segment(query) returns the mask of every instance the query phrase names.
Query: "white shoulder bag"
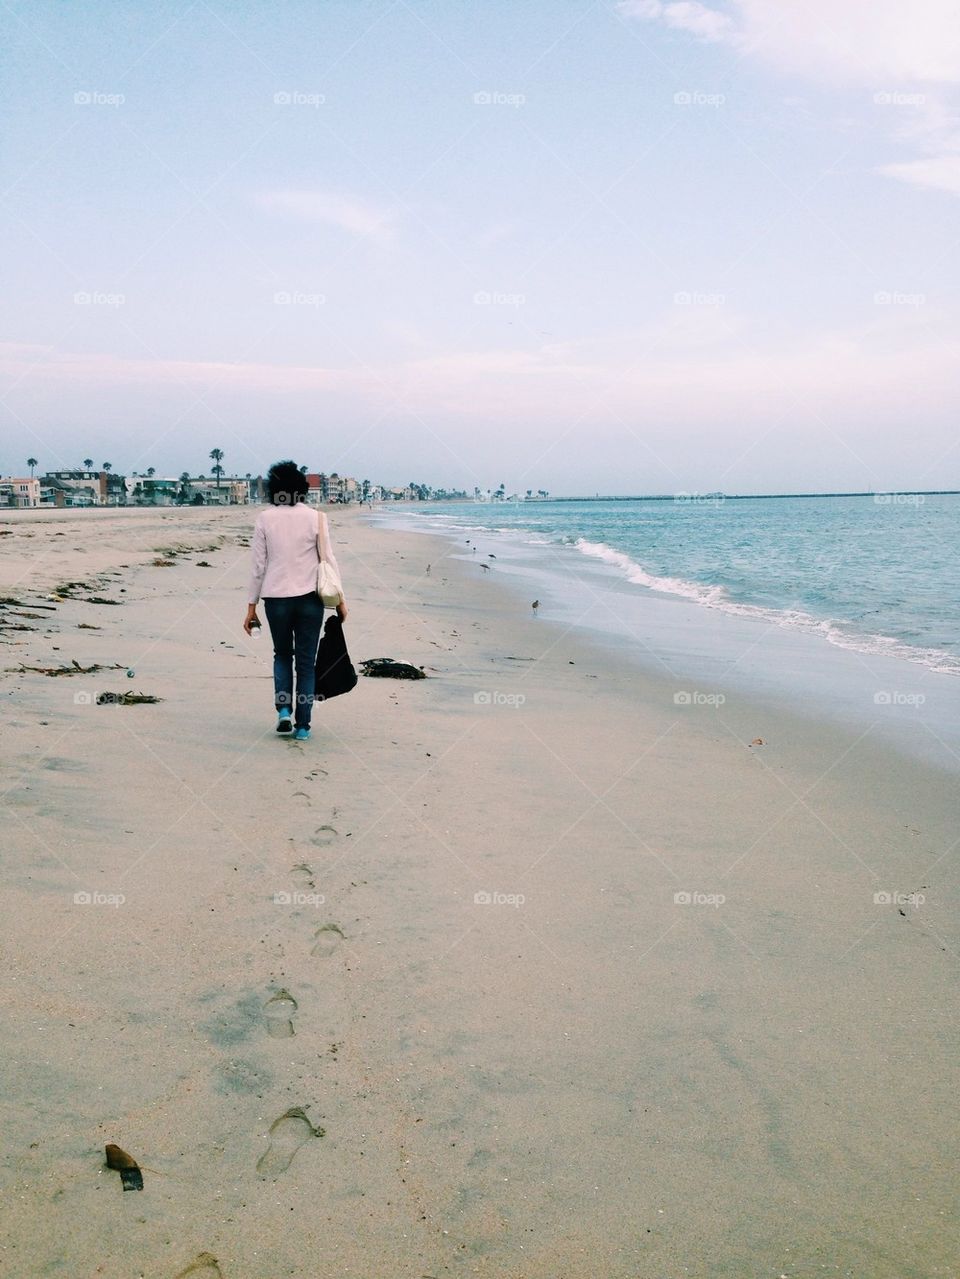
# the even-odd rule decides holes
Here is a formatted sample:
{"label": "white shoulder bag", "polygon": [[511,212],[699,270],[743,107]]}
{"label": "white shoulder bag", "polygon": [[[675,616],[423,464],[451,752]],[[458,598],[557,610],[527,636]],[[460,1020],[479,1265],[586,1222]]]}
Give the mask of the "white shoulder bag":
{"label": "white shoulder bag", "polygon": [[322,522],[324,517],[322,512],[318,510],[317,514],[318,528],[317,535],[318,567],[316,591],[325,607],[335,608],[340,605],[343,599],[342,585],[337,574],[330,563],[322,557]]}

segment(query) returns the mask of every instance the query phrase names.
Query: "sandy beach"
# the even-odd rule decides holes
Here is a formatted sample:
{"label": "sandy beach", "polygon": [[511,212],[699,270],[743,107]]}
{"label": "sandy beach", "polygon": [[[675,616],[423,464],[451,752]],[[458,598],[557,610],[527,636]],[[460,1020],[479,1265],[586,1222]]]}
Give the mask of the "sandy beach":
{"label": "sandy beach", "polygon": [[[416,683],[362,678],[352,694],[315,708],[313,741],[295,744],[274,734],[269,635],[249,641],[241,631],[254,508],[27,512],[0,517],[3,889],[3,1270],[13,1276],[423,1279],[479,1275],[502,1279],[947,1278],[960,1270],[956,1209],[957,777],[882,747],[867,735],[735,694],[722,706],[675,704],[676,685],[640,672],[628,656],[535,613],[501,577],[462,557],[455,542],[374,527],[359,510],[331,508],[329,520],[352,612],[345,627],[353,661],[387,655],[425,667]],[[103,1159],[108,1141],[128,1151],[143,1168],[144,1191],[127,1193]],[[154,704],[97,705],[99,694],[130,690],[161,699]],[[55,676],[34,669],[76,665],[102,669]]]}

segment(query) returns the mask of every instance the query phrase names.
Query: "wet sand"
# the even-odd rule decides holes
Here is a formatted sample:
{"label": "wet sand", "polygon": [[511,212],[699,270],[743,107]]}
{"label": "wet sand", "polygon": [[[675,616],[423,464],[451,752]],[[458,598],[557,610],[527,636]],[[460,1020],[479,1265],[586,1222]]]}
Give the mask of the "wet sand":
{"label": "wet sand", "polygon": [[[297,745],[273,733],[269,640],[241,633],[252,509],[0,514],[0,597],[0,646],[3,1008],[0,1022],[4,1145],[0,1248],[6,1274],[249,1278],[483,1275],[506,1279],[676,1279],[680,1276],[844,1276],[919,1279],[957,1274],[957,808],[955,779],[838,728],[733,695],[723,707],[675,705],[673,685],[543,619],[477,563],[451,558],[437,538],[373,528],[353,509],[329,513],[351,609],[346,631],[353,660],[389,655],[427,668],[424,682],[371,680],[315,711],[313,741]],[[143,1168],[144,1191],[125,1191],[102,1155],[105,1142],[120,1144]],[[96,705],[98,693],[131,689],[163,699],[154,705]],[[73,664],[121,668],[55,677],[19,669]]]}

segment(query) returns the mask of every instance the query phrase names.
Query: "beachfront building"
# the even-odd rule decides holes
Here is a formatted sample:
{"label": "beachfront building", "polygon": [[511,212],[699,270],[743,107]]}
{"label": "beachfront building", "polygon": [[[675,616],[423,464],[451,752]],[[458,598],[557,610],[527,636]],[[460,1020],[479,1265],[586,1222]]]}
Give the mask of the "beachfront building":
{"label": "beachfront building", "polygon": [[24,509],[38,507],[41,503],[41,483],[39,478],[33,477],[12,477],[7,479],[0,479],[0,507]]}
{"label": "beachfront building", "polygon": [[48,472],[39,480],[49,500],[41,501],[43,505],[67,506],[124,505],[127,500],[126,477],[102,469],[98,471],[73,469]]}
{"label": "beachfront building", "polygon": [[188,500],[193,504],[223,505],[247,504],[250,496],[250,485],[248,479],[221,478],[219,482],[205,477],[187,479],[190,495]]}
{"label": "beachfront building", "polygon": [[168,506],[179,504],[186,500],[182,491],[183,487],[180,478],[144,476],[132,476],[126,478],[127,503],[133,505]]}

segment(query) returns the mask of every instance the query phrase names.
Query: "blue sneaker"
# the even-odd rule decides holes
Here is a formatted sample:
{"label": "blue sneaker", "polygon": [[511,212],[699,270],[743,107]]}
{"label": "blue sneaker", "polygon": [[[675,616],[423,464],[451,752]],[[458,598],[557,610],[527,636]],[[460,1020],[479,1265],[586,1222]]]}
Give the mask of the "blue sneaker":
{"label": "blue sneaker", "polygon": [[291,709],[288,707],[284,707],[279,710],[279,717],[276,729],[277,733],[286,734],[292,733],[293,728]]}
{"label": "blue sneaker", "polygon": [[293,736],[294,740],[301,741],[309,740],[310,736],[310,729],[306,727],[297,727],[294,732]]}

